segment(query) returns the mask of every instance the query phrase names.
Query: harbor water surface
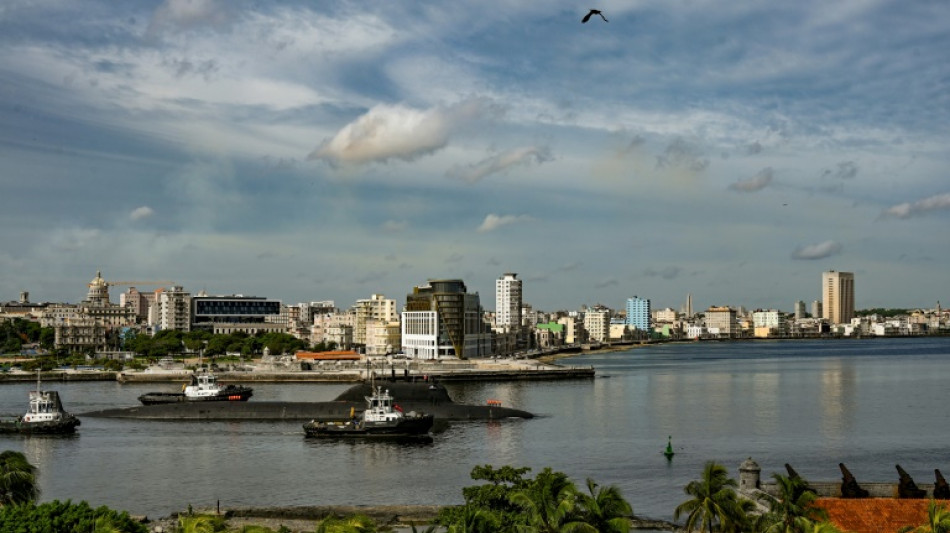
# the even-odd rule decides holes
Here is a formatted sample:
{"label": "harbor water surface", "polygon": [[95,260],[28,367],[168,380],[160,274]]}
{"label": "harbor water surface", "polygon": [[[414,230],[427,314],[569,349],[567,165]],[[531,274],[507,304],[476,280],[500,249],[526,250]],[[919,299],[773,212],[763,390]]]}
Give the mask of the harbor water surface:
{"label": "harbor water surface", "polygon": [[[41,500],[83,500],[157,518],[192,507],[281,506],[349,504],[458,504],[474,465],[549,467],[566,473],[582,487],[586,478],[619,487],[639,516],[669,520],[676,505],[684,500],[683,488],[710,459],[724,464],[736,478],[738,465],[749,456],[760,463],[763,479],[791,464],[805,479],[840,481],[839,461],[844,463],[859,481],[896,482],[898,463],[919,483],[932,483],[935,467],[950,475],[950,394],[950,338],[671,343],[625,351],[587,354],[560,361],[567,365],[594,365],[598,376],[592,380],[453,383],[446,385],[456,402],[483,404],[491,399],[540,415],[530,420],[454,422],[426,445],[371,442],[325,442],[305,439],[299,422],[167,422],[83,417],[76,437],[3,436],[0,448],[22,451],[40,471]],[[44,383],[44,387],[59,390],[67,409],[75,414],[137,404],[136,397],[146,391],[175,388],[173,384],[121,384],[114,382]],[[252,400],[329,401],[349,386],[345,384],[256,384]],[[30,383],[0,384],[0,413],[23,413]],[[671,436],[676,456],[670,462],[661,454]]]}

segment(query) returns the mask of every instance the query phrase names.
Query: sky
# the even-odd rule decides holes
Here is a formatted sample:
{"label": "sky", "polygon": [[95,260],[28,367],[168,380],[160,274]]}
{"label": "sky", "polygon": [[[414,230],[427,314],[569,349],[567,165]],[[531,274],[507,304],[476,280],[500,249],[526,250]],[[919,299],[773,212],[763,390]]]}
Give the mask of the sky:
{"label": "sky", "polygon": [[[600,304],[619,310],[630,296],[649,298],[654,309],[683,307],[690,293],[697,311],[714,304],[791,311],[794,302],[819,300],[822,271],[854,271],[857,308],[950,306],[950,3],[943,0],[803,0],[794,2],[726,0],[607,0],[596,2],[486,0],[451,2],[389,0],[384,2],[200,0],[133,1],[5,0],[0,12],[0,301],[14,300],[25,290],[35,302],[79,302],[98,269],[107,281],[171,281],[194,293],[257,295],[290,303],[333,300],[340,309],[378,293],[403,304],[407,294],[430,279],[459,278],[493,311],[495,280],[512,271],[523,281],[524,302],[548,311]],[[607,18],[580,22],[591,6]]]}

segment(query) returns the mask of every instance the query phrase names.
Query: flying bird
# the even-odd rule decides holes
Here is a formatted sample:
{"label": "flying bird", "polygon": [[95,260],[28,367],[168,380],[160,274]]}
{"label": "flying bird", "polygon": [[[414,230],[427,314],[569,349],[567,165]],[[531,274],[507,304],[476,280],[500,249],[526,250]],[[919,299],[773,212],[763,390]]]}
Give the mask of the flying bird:
{"label": "flying bird", "polygon": [[589,13],[584,16],[581,23],[587,23],[593,15],[599,15],[605,22],[609,22],[600,10],[591,9]]}

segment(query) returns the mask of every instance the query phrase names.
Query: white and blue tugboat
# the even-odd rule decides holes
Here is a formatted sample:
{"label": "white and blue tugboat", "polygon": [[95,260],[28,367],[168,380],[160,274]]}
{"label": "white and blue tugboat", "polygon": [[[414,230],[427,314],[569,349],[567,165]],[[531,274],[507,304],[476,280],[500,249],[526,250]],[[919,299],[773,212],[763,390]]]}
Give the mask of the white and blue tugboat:
{"label": "white and blue tugboat", "polygon": [[191,383],[183,386],[181,392],[155,392],[147,393],[138,397],[141,404],[148,405],[195,401],[246,401],[252,396],[253,388],[229,384],[225,386],[218,385],[216,376],[210,372],[191,376]]}
{"label": "white and blue tugboat", "polygon": [[324,422],[312,421],[303,425],[306,437],[329,438],[397,439],[416,440],[431,440],[429,433],[434,421],[433,415],[413,412],[404,413],[394,401],[388,390],[384,390],[380,387],[374,387],[372,396],[365,397],[368,407],[358,416],[352,412],[349,420],[341,422]]}
{"label": "white and blue tugboat", "polygon": [[25,414],[14,419],[0,421],[0,433],[39,434],[72,434],[80,424],[80,419],[65,411],[57,391],[45,391],[41,389],[39,370],[37,376],[37,387],[35,391],[29,391],[29,408]]}

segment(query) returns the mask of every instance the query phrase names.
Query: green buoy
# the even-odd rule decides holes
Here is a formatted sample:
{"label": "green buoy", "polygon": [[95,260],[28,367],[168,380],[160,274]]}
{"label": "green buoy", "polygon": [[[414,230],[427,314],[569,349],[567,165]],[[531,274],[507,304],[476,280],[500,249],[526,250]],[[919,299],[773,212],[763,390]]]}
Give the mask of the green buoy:
{"label": "green buoy", "polygon": [[671,442],[671,436],[669,436],[668,439],[668,443],[666,449],[663,453],[667,460],[672,460],[672,459],[675,454],[672,447]]}

